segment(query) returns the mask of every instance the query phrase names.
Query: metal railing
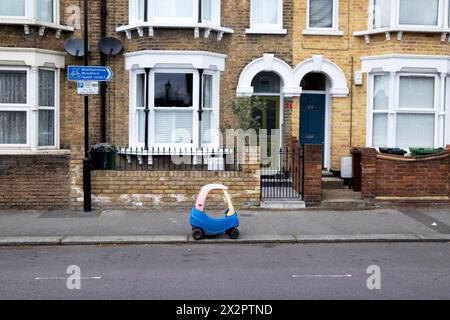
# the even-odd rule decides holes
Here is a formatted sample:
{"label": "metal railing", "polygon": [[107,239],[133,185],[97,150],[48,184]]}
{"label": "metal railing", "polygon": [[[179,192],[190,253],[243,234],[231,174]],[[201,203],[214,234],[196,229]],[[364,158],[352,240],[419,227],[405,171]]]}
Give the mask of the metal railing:
{"label": "metal railing", "polygon": [[303,147],[297,143],[293,143],[288,147],[283,149],[283,148],[266,158],[262,157],[261,170],[261,199],[303,199],[303,181],[304,177],[303,154]]}
{"label": "metal railing", "polygon": [[121,147],[117,149],[116,162],[116,170],[129,171],[223,171],[241,171],[241,165],[234,149],[218,148],[203,148],[199,149],[195,148],[150,148],[147,150],[143,148],[134,147]]}

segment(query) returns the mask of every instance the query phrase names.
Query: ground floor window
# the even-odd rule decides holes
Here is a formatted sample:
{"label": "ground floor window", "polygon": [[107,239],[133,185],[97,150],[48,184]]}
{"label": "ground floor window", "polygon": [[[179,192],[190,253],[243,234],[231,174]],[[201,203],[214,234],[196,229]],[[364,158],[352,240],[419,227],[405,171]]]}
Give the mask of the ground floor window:
{"label": "ground floor window", "polygon": [[48,69],[40,69],[5,67],[0,67],[0,146],[11,147],[55,147],[56,139],[56,113],[57,105],[56,92],[57,74],[56,70]]}
{"label": "ground floor window", "polygon": [[[138,70],[133,72],[135,96],[134,107],[134,117],[131,140],[135,140],[139,146],[158,147],[186,147],[207,146],[212,143],[212,130],[218,129],[218,72],[193,69],[153,69],[151,70]],[[201,120],[198,112],[201,111]]]}
{"label": "ground floor window", "polygon": [[372,96],[370,100],[370,110],[372,141],[372,147],[397,147],[401,148],[420,147],[430,148],[439,147],[444,135],[444,129],[440,125],[439,116],[444,116],[440,112],[444,107],[439,104],[445,99],[440,99],[440,95],[445,93],[438,90],[445,79],[433,74],[381,73],[370,75],[370,79]]}

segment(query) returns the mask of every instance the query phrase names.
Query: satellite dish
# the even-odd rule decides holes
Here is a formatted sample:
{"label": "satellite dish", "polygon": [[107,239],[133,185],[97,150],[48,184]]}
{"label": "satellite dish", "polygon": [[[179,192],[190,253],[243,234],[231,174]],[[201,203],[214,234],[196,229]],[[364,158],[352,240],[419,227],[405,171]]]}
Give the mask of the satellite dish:
{"label": "satellite dish", "polygon": [[123,50],[123,46],[122,42],[118,39],[113,37],[106,37],[100,40],[98,45],[102,53],[109,56],[113,56],[118,54]]}
{"label": "satellite dish", "polygon": [[84,55],[84,44],[83,40],[74,38],[65,41],[64,44],[65,51],[71,55],[77,57],[83,57]]}

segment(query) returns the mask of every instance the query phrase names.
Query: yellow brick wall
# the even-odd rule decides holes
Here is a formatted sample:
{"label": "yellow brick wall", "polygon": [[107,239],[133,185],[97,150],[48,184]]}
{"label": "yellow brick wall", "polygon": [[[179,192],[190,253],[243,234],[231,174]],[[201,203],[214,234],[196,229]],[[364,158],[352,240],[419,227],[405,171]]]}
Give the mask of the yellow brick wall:
{"label": "yellow brick wall", "polygon": [[[450,45],[449,41],[441,42],[441,34],[404,33],[401,41],[397,40],[396,33],[392,33],[390,42],[386,40],[385,34],[372,35],[369,45],[365,43],[364,37],[354,37],[353,32],[368,30],[368,18],[369,0],[339,0],[339,30],[345,33],[341,36],[319,36],[303,35],[302,31],[306,28],[306,17],[307,11],[306,0],[294,0],[293,41],[293,67],[315,55],[323,55],[325,59],[331,60],[341,68],[347,79],[349,89],[353,92],[353,101],[351,109],[351,94],[346,98],[331,98],[331,109],[331,170],[340,170],[340,157],[348,155],[351,146],[355,147],[366,146],[366,103],[367,77],[364,75],[364,85],[351,88],[352,72],[352,60],[354,72],[361,69],[361,57],[392,54],[441,55],[450,56]],[[292,117],[291,129],[293,134],[299,134],[299,99],[296,99]],[[352,132],[352,142],[350,146],[350,132]],[[352,114],[352,124],[349,123]]]}

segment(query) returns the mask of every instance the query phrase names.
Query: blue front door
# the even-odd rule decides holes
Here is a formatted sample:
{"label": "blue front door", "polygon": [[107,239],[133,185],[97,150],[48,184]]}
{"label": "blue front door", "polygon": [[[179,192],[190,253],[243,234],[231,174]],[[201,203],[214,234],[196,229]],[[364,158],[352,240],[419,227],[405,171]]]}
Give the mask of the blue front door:
{"label": "blue front door", "polygon": [[300,143],[305,144],[321,144],[324,151],[325,143],[325,110],[326,94],[308,94],[306,93],[301,95],[300,108]]}

